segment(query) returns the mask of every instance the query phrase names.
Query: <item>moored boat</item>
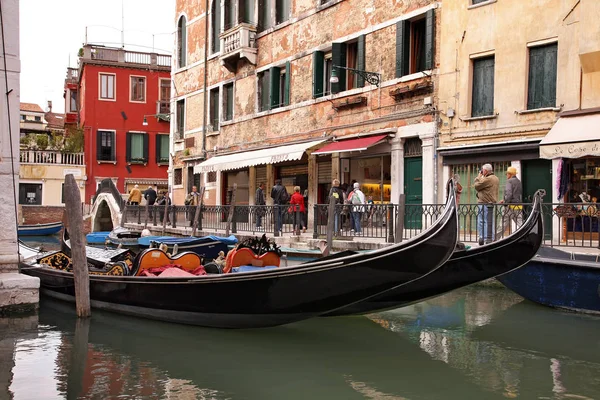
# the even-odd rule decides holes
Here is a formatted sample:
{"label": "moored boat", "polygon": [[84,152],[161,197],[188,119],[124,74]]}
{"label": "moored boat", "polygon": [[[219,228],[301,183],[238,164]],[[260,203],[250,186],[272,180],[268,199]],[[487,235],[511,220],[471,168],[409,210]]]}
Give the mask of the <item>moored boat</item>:
{"label": "moored boat", "polygon": [[62,222],[58,222],[39,224],[24,224],[18,226],[18,236],[39,236],[52,235],[57,234],[61,230],[63,226]]}
{"label": "moored boat", "polygon": [[573,311],[589,313],[600,313],[600,256],[591,254],[579,254],[548,247],[541,247],[538,252],[524,267],[498,278],[505,286],[528,300],[548,306]]}
{"label": "moored boat", "polygon": [[[347,255],[338,254],[295,267],[273,268],[258,268],[254,271],[188,277],[162,277],[90,275],[90,297],[92,307],[154,319],[222,328],[245,328],[274,326],[307,319],[365,299],[424,276],[439,267],[451,255],[457,240],[457,216],[454,194],[450,195],[442,216],[427,230],[420,235],[407,241],[368,253]],[[73,273],[38,265],[22,269],[23,273],[39,277],[43,294],[69,301],[75,301]]]}
{"label": "moored boat", "polygon": [[465,250],[456,250],[446,263],[428,275],[407,284],[365,300],[334,311],[328,315],[362,314],[382,310],[401,307],[425,300],[471,284],[507,273],[525,265],[536,253],[540,247],[543,240],[543,224],[541,210],[541,199],[540,194],[536,194],[531,212],[522,226],[512,234],[498,241],[482,246]]}

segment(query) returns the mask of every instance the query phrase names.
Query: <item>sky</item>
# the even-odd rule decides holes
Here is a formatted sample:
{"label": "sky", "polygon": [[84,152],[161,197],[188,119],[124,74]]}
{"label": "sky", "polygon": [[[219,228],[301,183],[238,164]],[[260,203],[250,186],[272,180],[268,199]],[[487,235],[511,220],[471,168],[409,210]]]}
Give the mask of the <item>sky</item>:
{"label": "sky", "polygon": [[63,90],[67,67],[77,67],[77,52],[86,41],[86,26],[87,28],[87,43],[100,44],[108,46],[121,47],[121,27],[123,26],[125,48],[131,50],[151,52],[154,44],[154,52],[172,54],[173,50],[175,23],[175,0],[20,0],[20,18],[21,102],[38,104],[45,110],[49,99],[53,104],[53,112],[64,113]]}

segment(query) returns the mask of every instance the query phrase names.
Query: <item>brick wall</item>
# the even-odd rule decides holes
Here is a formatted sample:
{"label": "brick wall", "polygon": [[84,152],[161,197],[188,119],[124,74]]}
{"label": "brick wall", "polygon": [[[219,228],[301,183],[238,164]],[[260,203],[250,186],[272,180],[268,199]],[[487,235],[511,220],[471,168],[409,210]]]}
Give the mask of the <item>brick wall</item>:
{"label": "brick wall", "polygon": [[[39,224],[56,222],[62,220],[65,207],[61,206],[34,206],[20,205],[20,216],[21,214],[20,223],[23,224]],[[84,233],[88,234],[91,230],[90,218],[84,220],[83,227]]]}

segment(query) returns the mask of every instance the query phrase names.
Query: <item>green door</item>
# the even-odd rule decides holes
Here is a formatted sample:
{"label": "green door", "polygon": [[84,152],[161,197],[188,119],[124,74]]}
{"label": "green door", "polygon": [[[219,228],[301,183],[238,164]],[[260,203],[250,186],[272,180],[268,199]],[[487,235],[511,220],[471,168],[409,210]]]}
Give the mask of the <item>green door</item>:
{"label": "green door", "polygon": [[404,158],[404,189],[406,205],[405,216],[405,229],[421,229],[422,217],[422,170],[422,157]]}
{"label": "green door", "polygon": [[[552,203],[552,165],[551,160],[539,159],[534,160],[526,160],[522,161],[523,202],[528,203],[532,202],[533,196],[538,189],[543,189],[547,192],[543,199],[545,203]],[[544,235],[546,239],[550,239],[552,234],[552,216],[549,208],[544,208]]]}

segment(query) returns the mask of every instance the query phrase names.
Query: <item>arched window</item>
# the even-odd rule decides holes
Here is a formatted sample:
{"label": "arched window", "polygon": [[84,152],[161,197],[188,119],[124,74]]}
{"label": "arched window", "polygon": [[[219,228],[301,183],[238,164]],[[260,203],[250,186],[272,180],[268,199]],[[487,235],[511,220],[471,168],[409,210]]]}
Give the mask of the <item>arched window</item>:
{"label": "arched window", "polygon": [[186,66],[187,46],[187,33],[186,20],[185,16],[181,16],[178,23],[177,33],[178,59],[178,67],[181,68]]}
{"label": "arched window", "polygon": [[221,21],[221,13],[220,0],[213,0],[212,5],[211,14],[211,32],[212,36],[211,51],[213,53],[220,51],[220,43]]}

